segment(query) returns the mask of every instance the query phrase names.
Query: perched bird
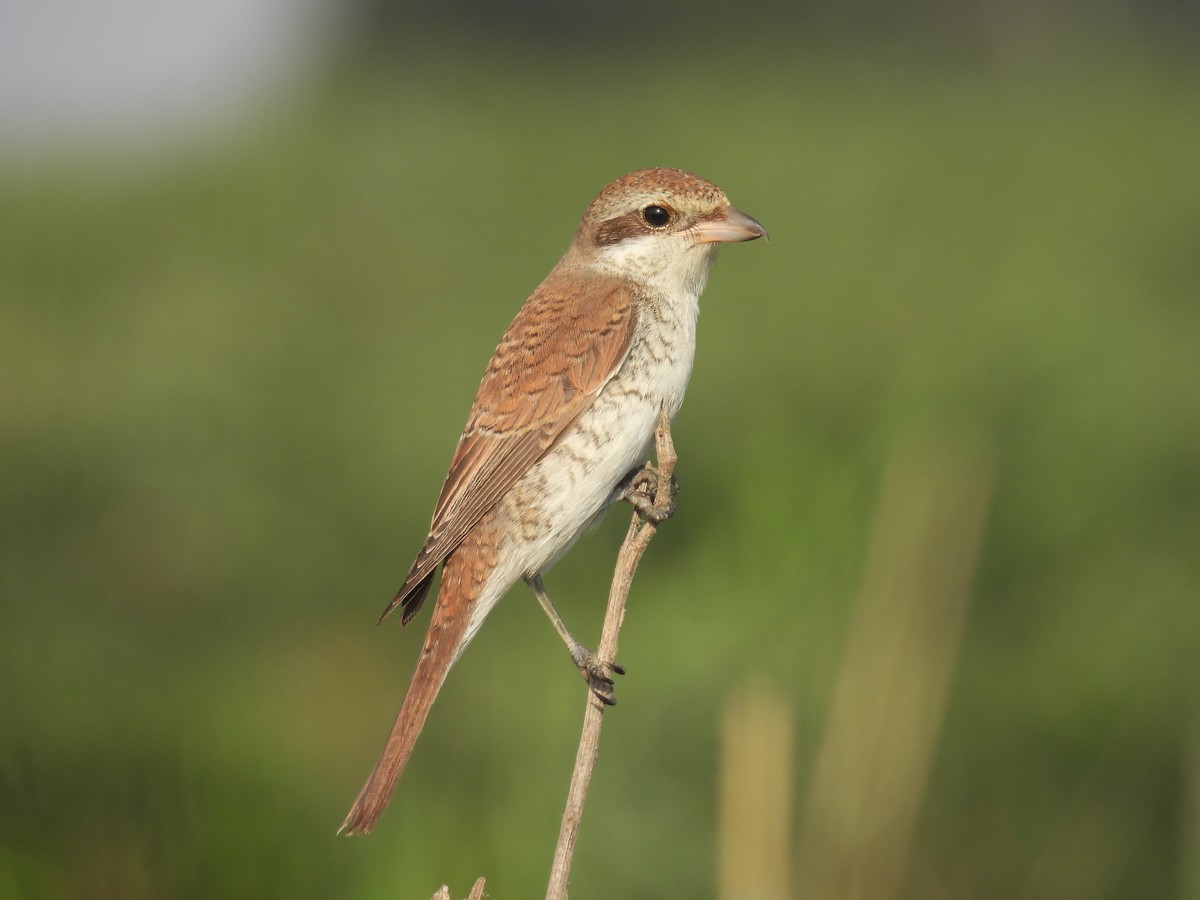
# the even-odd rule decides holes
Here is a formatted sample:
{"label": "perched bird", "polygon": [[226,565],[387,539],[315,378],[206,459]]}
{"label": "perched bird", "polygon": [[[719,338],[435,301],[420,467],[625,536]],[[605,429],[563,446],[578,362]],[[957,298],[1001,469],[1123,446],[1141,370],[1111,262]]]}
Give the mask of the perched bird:
{"label": "perched bird", "polygon": [[719,187],[678,169],[655,168],[633,172],[607,185],[590,204],[566,253],[518,312],[488,364],[439,497],[428,536],[399,591],[383,615],[400,606],[405,624],[418,613],[442,564],[440,588],[417,666],[384,750],[340,828],[347,835],[371,831],[386,806],[446,675],[500,598],[521,578],[531,585],[581,671],[605,701],[612,703],[606,671],[622,671],[609,661],[599,661],[569,635],[546,595],[540,576],[601,518],[645,456],[662,410],[673,418],[680,408],[693,363],[699,299],[719,245],[767,236],[761,224],[733,207]]}

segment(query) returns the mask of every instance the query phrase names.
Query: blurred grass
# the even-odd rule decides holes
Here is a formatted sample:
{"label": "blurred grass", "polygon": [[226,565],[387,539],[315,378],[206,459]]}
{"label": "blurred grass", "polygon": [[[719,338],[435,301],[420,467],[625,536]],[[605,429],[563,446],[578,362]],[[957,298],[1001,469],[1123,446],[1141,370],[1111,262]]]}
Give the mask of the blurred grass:
{"label": "blurred grass", "polygon": [[[1200,535],[1200,179],[1197,63],[1150,48],[1110,47],[1051,66],[1016,70],[812,53],[766,45],[646,67],[457,50],[383,66],[348,66],[316,95],[267,117],[220,152],[95,169],[68,152],[0,183],[0,528],[0,897],[420,896],[485,875],[495,896],[536,896],[543,886],[577,734],[583,692],[532,600],[515,590],[454,672],[379,833],[348,842],[333,832],[380,747],[421,635],[371,625],[415,553],[483,363],[520,302],[559,256],[587,200],[609,179],[641,165],[682,165],[715,180],[771,230],[773,242],[725,251],[705,296],[696,373],[677,429],[682,514],[658,538],[638,576],[621,647],[629,675],[607,732],[572,883],[578,896],[712,896],[719,698],[748,673],[782,686],[797,704],[797,802],[802,798],[862,570],[885,457],[912,432],[943,434],[995,461],[995,492],[959,664],[901,896],[1180,896],[1195,871],[1194,738]],[[623,513],[550,574],[549,588],[578,635],[597,634]]]}

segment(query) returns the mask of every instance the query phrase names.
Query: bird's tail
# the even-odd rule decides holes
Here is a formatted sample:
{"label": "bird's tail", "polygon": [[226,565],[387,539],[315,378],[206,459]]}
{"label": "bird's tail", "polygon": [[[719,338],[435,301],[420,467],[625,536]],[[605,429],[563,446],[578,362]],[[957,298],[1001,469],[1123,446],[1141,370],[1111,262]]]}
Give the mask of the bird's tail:
{"label": "bird's tail", "polygon": [[418,663],[396,719],[381,755],[341,826],[339,833],[353,835],[371,831],[384,811],[407,762],[431,708],[451,667],[471,637],[469,626],[487,576],[494,568],[492,554],[479,552],[482,548],[470,546],[473,542],[470,537],[446,560],[438,596]]}

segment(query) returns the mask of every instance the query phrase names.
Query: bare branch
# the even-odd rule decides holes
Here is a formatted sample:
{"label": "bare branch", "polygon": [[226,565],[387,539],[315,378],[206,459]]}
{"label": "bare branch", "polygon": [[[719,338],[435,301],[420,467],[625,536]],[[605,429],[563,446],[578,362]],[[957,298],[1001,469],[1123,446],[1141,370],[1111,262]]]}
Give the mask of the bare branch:
{"label": "bare branch", "polygon": [[[485,878],[481,876],[476,881],[467,899],[468,900],[483,900],[485,887]],[[442,885],[433,896],[432,900],[451,900],[451,895],[447,885]]]}
{"label": "bare branch", "polygon": [[[615,658],[628,595],[639,561],[657,531],[659,524],[671,515],[673,472],[677,459],[670,433],[670,420],[664,409],[655,432],[657,468],[652,470],[654,477],[641,483],[653,488],[652,503],[634,502],[635,511],[617,558],[602,634],[596,653],[597,659],[611,661]],[[605,705],[589,691],[576,761],[561,825],[546,896],[547,900],[565,900],[574,851],[591,776],[595,766]]]}

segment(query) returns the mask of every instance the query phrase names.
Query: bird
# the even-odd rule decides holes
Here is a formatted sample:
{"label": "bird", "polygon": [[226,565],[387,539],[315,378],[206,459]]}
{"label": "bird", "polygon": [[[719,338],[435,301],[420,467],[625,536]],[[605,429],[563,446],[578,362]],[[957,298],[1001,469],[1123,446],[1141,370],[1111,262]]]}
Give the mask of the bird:
{"label": "bird", "polygon": [[618,500],[646,455],[658,420],[678,413],[693,365],[700,297],[719,246],[768,236],[762,224],[732,206],[721,188],[698,176],[676,168],[647,168],[630,173],[606,185],[589,204],[564,255],[518,311],[488,363],[436,504],[429,532],[404,581],[379,621],[399,607],[405,625],[421,610],[440,565],[441,582],[418,661],[384,749],[338,831],[350,835],[371,832],[386,807],[448,673],[497,603],[519,580],[527,581],[579,668],[603,702],[612,703],[610,674],[624,672],[615,662],[599,660],[570,635],[546,593],[542,576]]}

